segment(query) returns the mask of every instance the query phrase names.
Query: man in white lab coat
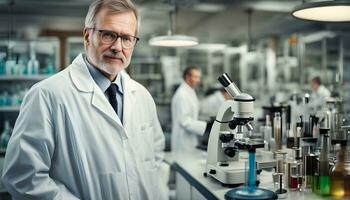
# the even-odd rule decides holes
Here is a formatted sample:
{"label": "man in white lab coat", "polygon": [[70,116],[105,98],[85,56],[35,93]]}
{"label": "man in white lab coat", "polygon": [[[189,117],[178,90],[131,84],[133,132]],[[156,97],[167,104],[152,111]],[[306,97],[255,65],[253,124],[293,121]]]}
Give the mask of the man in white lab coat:
{"label": "man in white lab coat", "polygon": [[164,137],[157,117],[155,104],[151,96],[145,88],[133,80],[123,70],[129,65],[132,53],[137,41],[138,17],[135,7],[129,0],[98,0],[91,4],[87,16],[83,33],[86,53],[78,55],[71,65],[61,72],[33,86],[25,97],[7,149],[2,177],[2,182],[15,200],[26,199],[56,199],[69,200],[78,199],[91,200],[160,199],[158,168],[162,159],[162,152],[164,145]]}
{"label": "man in white lab coat", "polygon": [[221,88],[219,89],[211,94],[210,94],[204,98],[200,101],[200,111],[201,117],[203,117],[205,119],[209,119],[212,117],[216,117],[216,116],[221,105],[227,100],[231,98],[230,96],[224,88]]}
{"label": "man in white lab coat", "polygon": [[310,98],[310,103],[311,109],[315,112],[321,110],[322,106],[324,106],[327,100],[331,95],[330,91],[321,83],[321,81],[320,77],[316,76],[310,81],[310,85],[312,89],[312,92]]}
{"label": "man in white lab coat", "polygon": [[173,97],[171,105],[172,120],[171,147],[173,152],[181,152],[190,151],[194,149],[198,143],[198,136],[202,136],[206,130],[207,124],[205,121],[198,120],[199,108],[199,102],[194,88],[198,86],[200,82],[201,74],[200,69],[195,66],[190,66],[184,70],[183,75],[184,82],[182,83],[176,91]]}

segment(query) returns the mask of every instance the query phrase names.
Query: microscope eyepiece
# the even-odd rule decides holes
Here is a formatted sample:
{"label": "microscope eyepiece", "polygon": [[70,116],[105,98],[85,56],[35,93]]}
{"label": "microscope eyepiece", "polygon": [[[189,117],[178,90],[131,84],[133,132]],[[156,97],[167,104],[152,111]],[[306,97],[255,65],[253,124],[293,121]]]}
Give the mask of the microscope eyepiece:
{"label": "microscope eyepiece", "polygon": [[218,79],[218,80],[225,88],[225,89],[231,96],[233,98],[238,95],[242,93],[241,92],[235,84],[228,75],[229,74],[225,73],[221,75]]}
{"label": "microscope eyepiece", "polygon": [[232,81],[228,75],[229,74],[225,73],[221,75],[218,79],[219,82],[225,87],[229,86],[232,82]]}

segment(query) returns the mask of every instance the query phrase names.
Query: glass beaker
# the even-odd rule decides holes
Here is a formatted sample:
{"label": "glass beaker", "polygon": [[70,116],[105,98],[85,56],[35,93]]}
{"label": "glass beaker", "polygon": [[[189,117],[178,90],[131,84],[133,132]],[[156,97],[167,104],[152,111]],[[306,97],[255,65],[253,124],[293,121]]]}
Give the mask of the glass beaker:
{"label": "glass beaker", "polygon": [[345,162],[347,158],[347,150],[346,146],[347,146],[346,142],[348,141],[344,140],[334,140],[333,139],[332,144],[336,144],[340,143],[341,147],[341,149],[338,155],[338,157],[337,161],[335,165],[332,169],[330,173],[330,181],[331,179],[330,191],[331,195],[338,198],[345,196],[345,181],[347,177],[346,164]]}

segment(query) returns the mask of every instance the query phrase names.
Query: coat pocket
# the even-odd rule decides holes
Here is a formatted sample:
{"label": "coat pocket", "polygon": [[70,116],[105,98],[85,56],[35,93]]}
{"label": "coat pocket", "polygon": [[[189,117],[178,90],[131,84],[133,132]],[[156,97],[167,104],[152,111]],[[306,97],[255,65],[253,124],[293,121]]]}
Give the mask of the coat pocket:
{"label": "coat pocket", "polygon": [[108,173],[100,174],[99,177],[100,183],[101,195],[103,200],[122,200],[130,198],[128,197],[128,193],[126,176],[125,174],[120,172],[115,172],[117,173]]}
{"label": "coat pocket", "polygon": [[148,124],[144,124],[140,126],[140,128],[138,141],[138,150],[141,155],[142,155],[143,161],[152,161],[155,159],[154,146],[154,132],[153,134],[154,129],[152,125]]}
{"label": "coat pocket", "polygon": [[152,161],[147,161],[143,162],[140,169],[144,179],[144,184],[147,196],[147,199],[152,200],[158,200],[159,198],[159,183],[160,185],[159,178],[159,172],[158,168],[155,167],[155,163]]}

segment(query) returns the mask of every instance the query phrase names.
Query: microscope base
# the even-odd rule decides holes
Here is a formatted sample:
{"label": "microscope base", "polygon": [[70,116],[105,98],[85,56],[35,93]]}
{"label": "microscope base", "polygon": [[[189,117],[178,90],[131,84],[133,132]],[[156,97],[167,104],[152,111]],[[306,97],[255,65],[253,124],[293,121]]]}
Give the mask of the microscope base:
{"label": "microscope base", "polygon": [[243,184],[246,182],[246,178],[248,174],[248,168],[245,163],[245,162],[236,161],[232,161],[231,163],[230,161],[228,166],[219,166],[219,164],[215,165],[212,165],[208,164],[207,167],[207,174],[225,185],[238,185]]}

